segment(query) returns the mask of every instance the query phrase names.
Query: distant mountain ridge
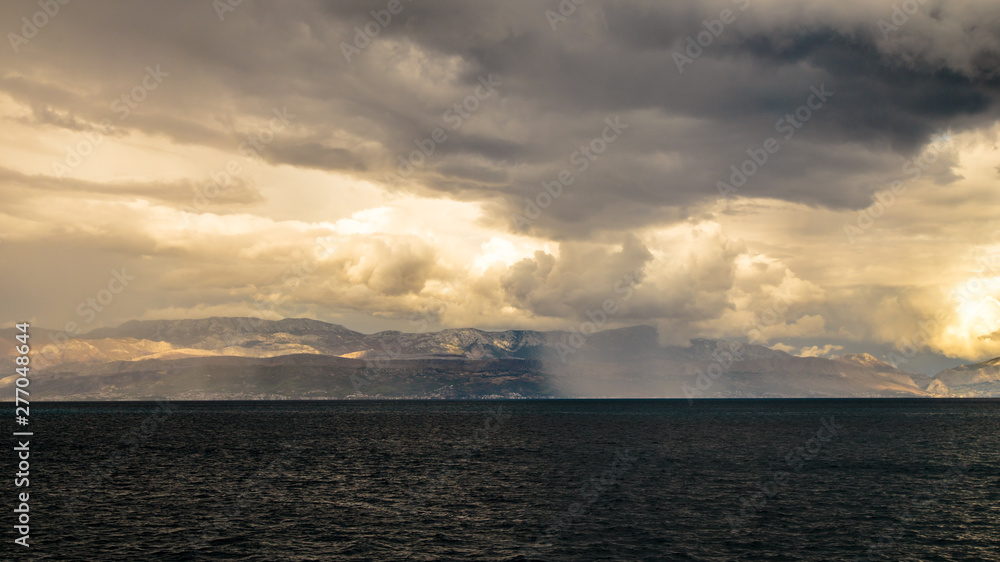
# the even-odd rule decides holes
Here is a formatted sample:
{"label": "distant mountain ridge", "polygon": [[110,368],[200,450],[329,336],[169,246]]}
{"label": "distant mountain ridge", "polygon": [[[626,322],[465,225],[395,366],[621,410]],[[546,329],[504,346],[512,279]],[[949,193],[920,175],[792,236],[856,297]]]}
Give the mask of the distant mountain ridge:
{"label": "distant mountain ridge", "polygon": [[[227,355],[262,357],[303,353],[311,353],[372,359],[433,358],[477,359],[502,358],[537,359],[560,354],[559,345],[573,359],[600,358],[631,361],[665,353],[685,355],[689,359],[707,359],[713,350],[713,340],[693,339],[691,348],[677,347],[661,348],[657,342],[657,331],[649,326],[637,326],[597,332],[586,339],[586,345],[577,349],[570,340],[573,332],[557,331],[508,330],[492,332],[473,328],[447,329],[435,332],[412,333],[393,331],[364,334],[339,325],[308,319],[265,320],[250,318],[213,318],[193,320],[130,321],[114,328],[100,328],[74,338],[59,351],[60,363],[101,361],[102,342],[112,342],[119,356],[103,359],[134,360],[144,358],[147,354],[171,351],[176,355],[201,356],[205,350]],[[752,346],[746,351],[753,357],[788,356],[784,352],[772,350],[763,346]]]}
{"label": "distant mountain ridge", "polygon": [[935,379],[947,388],[948,392],[965,396],[998,396],[997,389],[1000,385],[1000,357],[975,364],[965,365],[943,371],[936,375]]}
{"label": "distant mountain ridge", "polygon": [[[510,330],[493,332],[470,328],[418,333],[392,331],[364,334],[336,324],[301,318],[274,319],[214,317],[205,319],[130,321],[114,328],[101,328],[50,346],[54,332],[33,329],[32,347],[37,354],[35,382],[49,399],[230,398],[383,398],[676,397],[944,396],[949,395],[1000,396],[1000,358],[945,371],[934,378],[899,370],[867,354],[846,355],[835,359],[793,356],[764,346],[706,339],[692,339],[689,346],[660,346],[655,327],[637,326],[602,331],[587,335],[565,331]],[[14,383],[12,376],[0,380],[0,387]],[[3,357],[10,364],[13,352]]]}

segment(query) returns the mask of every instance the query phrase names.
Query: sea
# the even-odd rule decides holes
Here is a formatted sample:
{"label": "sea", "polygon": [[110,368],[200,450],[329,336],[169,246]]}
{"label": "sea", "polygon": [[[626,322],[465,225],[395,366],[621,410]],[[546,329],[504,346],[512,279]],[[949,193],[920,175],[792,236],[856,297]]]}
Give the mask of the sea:
{"label": "sea", "polygon": [[[4,560],[243,560],[247,561],[416,560],[676,560],[680,561],[877,560],[1000,560],[1000,399],[788,399],[784,400],[696,400],[325,401],[32,403],[30,427],[11,431],[30,431],[30,485],[15,489],[16,455],[6,453]],[[16,493],[30,492],[30,547],[16,545]]]}

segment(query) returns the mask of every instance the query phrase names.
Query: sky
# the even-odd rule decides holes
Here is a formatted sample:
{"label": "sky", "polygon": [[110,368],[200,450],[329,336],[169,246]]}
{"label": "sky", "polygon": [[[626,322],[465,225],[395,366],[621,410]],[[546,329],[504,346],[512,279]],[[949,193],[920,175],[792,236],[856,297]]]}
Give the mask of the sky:
{"label": "sky", "polygon": [[77,333],[134,319],[202,318],[211,316],[310,317],[366,332],[471,327],[490,330],[611,328],[643,324],[657,327],[662,343],[683,345],[695,337],[747,340],[808,357],[864,351],[923,372],[1000,356],[1000,111],[1000,6],[993,0],[862,1],[740,0],[658,2],[396,0],[317,2],[210,1],[69,3],[8,1],[0,4],[0,120],[0,283],[3,327],[18,322]]}

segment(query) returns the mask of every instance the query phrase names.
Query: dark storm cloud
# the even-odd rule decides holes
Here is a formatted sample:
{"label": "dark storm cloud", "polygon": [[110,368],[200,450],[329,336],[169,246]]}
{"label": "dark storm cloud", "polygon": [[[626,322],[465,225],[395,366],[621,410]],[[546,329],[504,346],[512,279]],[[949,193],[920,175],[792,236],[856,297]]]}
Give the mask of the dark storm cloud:
{"label": "dark storm cloud", "polygon": [[[516,2],[403,1],[390,22],[376,24],[371,10],[383,10],[389,2],[273,3],[244,2],[220,19],[209,2],[174,3],[132,2],[70,5],[16,55],[6,52],[7,69],[0,88],[35,109],[25,120],[80,131],[110,117],[118,131],[163,135],[177,142],[232,150],[240,135],[268,118],[273,108],[287,107],[301,117],[262,154],[271,163],[350,173],[382,184],[438,128],[448,135],[406,178],[404,189],[489,201],[493,222],[514,228],[514,218],[563,170],[574,172],[574,181],[529,227],[556,239],[589,237],[598,232],[685,219],[694,206],[718,197],[716,186],[768,138],[782,139],[775,123],[809,101],[812,86],[835,93],[738,193],[823,207],[860,209],[870,204],[872,194],[897,175],[900,157],[912,156],[940,129],[966,130],[996,116],[1000,23],[995,4],[927,1],[896,31],[883,35],[876,22],[891,18],[891,7],[852,2],[824,5],[754,1],[585,3],[553,28],[545,14],[559,3]],[[126,119],[115,119],[110,104],[141,82],[146,65],[160,64],[171,75]],[[601,135],[605,119],[617,117],[631,127],[584,170],[574,167],[573,156]],[[734,19],[680,73],[676,57],[726,9]],[[492,75],[501,83],[491,97],[478,100],[456,128],[447,113],[474,95],[483,78]],[[26,2],[5,4],[0,21],[16,22],[36,5]],[[356,39],[366,25],[379,35]],[[344,44],[358,49],[346,61]]]}
{"label": "dark storm cloud", "polygon": [[[964,52],[956,56],[923,48],[886,48],[876,22],[892,13],[848,6],[828,22],[818,18],[770,17],[769,12],[784,12],[779,5],[753,5],[740,12],[741,3],[682,3],[678,5],[622,3],[582,6],[553,32],[536,6],[513,3],[473,10],[449,3],[405,4],[403,26],[387,26],[384,37],[405,39],[440,56],[457,56],[471,66],[463,79],[472,86],[477,73],[494,73],[505,78],[501,96],[517,113],[508,112],[529,135],[510,134],[495,126],[493,134],[503,140],[516,139],[532,157],[515,158],[514,164],[532,164],[511,170],[507,213],[521,212],[542,184],[569,167],[570,154],[597,134],[583,126],[589,116],[595,123],[607,115],[631,115],[639,122],[616,152],[610,150],[531,226],[551,236],[585,236],[601,229],[673,218],[677,210],[714,196],[713,187],[767,138],[776,136],[775,122],[806,103],[812,86],[825,85],[836,94],[740,193],[837,208],[862,208],[870,204],[872,193],[898,174],[900,156],[913,156],[937,131],[967,129],[995,116],[996,72],[982,62],[996,59],[996,44],[988,39],[1000,29],[988,4],[974,5],[962,14],[926,7],[937,21],[980,32],[965,37]],[[674,52],[684,53],[685,39],[705,30],[701,23],[729,7],[738,18],[682,74],[677,71]],[[509,164],[500,156],[456,138],[447,151],[465,150],[494,165]],[[933,39],[937,29],[918,28],[915,15],[913,26],[898,33],[910,40]],[[659,153],[676,154],[682,164],[665,170],[655,164]],[[339,4],[337,15],[363,25],[363,12]],[[450,192],[467,191],[450,182],[427,179],[424,186]],[[379,64],[369,51],[359,55],[356,65]],[[677,122],[681,118],[696,120],[687,126]]]}
{"label": "dark storm cloud", "polygon": [[365,163],[348,149],[336,147],[328,147],[319,142],[313,141],[290,141],[278,140],[268,146],[262,153],[264,159],[274,164],[286,164],[294,166],[327,170],[353,170],[358,171],[366,169]]}
{"label": "dark storm cloud", "polygon": [[973,76],[964,75],[957,70],[933,64],[906,65],[880,54],[875,43],[879,38],[865,35],[848,36],[828,29],[813,32],[775,33],[764,36],[756,35],[733,47],[751,55],[761,66],[775,68],[803,64],[824,70],[841,95],[830,122],[820,125],[820,129],[835,129],[840,137],[856,141],[884,140],[904,151],[911,151],[922,145],[935,130],[960,121],[962,117],[985,114],[994,105],[999,84],[987,79],[980,72]]}

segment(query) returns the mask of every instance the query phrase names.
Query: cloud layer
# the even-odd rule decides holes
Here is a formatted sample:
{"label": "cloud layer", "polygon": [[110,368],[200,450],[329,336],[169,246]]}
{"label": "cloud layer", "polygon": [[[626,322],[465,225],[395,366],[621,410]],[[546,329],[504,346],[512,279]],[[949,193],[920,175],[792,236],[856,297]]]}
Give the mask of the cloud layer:
{"label": "cloud layer", "polygon": [[85,319],[78,309],[106,285],[113,269],[126,268],[138,278],[84,328],[129,319],[239,314],[307,315],[368,330],[407,327],[409,317],[421,314],[441,326],[564,328],[577,325],[609,298],[620,301],[610,325],[656,324],[664,341],[755,335],[805,355],[902,347],[928,317],[939,322],[924,350],[969,360],[1000,354],[997,261],[997,97],[1000,90],[1000,8],[986,0],[887,3],[738,0],[663,3],[479,2],[243,2],[229,11],[222,2],[66,4],[32,35],[21,19],[39,11],[36,2],[13,2],[0,7],[0,20],[9,32],[0,77],[1,252],[9,266],[1,274],[7,323],[28,318],[55,328]]}

